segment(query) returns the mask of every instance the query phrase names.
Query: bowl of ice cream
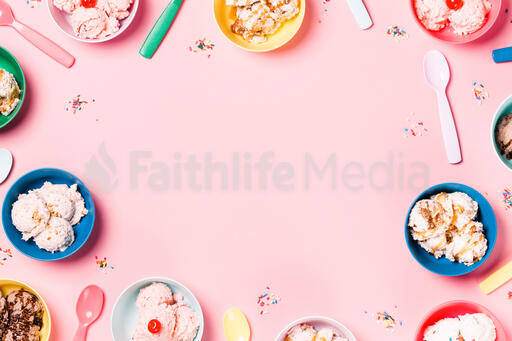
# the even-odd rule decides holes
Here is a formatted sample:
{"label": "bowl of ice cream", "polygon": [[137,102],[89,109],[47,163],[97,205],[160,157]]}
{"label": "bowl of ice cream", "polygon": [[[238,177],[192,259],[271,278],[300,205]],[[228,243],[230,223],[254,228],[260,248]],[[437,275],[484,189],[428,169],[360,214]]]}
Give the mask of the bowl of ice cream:
{"label": "bowl of ice cream", "polygon": [[339,322],[330,318],[319,316],[308,316],[294,321],[286,326],[279,334],[274,341],[290,341],[313,340],[338,341],[356,341],[356,338],[349,329]]}
{"label": "bowl of ice cream", "polygon": [[306,7],[306,0],[288,0],[284,1],[276,0],[213,0],[213,9],[217,25],[225,37],[236,46],[249,51],[258,52],[266,52],[279,48],[291,40],[299,30],[305,17]]}
{"label": "bowl of ice cream", "polygon": [[51,16],[58,27],[67,35],[76,40],[87,43],[99,43],[109,41],[121,35],[129,26],[133,21],[138,9],[139,4],[139,0],[49,0],[48,5]]}
{"label": "bowl of ice cream", "polygon": [[18,179],[7,192],[2,207],[2,221],[6,235],[14,247],[23,254],[35,259],[45,261],[53,261],[67,258],[79,250],[87,241],[92,232],[95,219],[95,209],[92,197],[85,185],[75,176],[63,170],[51,168],[44,168],[29,172]]}
{"label": "bowl of ice cream", "polygon": [[51,332],[51,319],[50,312],[44,300],[33,288],[26,284],[15,280],[7,279],[0,279],[0,325],[2,329],[4,340],[26,340],[49,341]]}
{"label": "bowl of ice cream", "polygon": [[115,303],[111,318],[111,329],[114,340],[165,340],[200,341],[203,335],[204,325],[204,319],[201,307],[198,301],[191,291],[182,284],[172,279],[161,277],[152,277],[136,281],[123,291]]}
{"label": "bowl of ice cream", "polygon": [[502,4],[502,0],[409,0],[413,15],[421,28],[426,32],[433,37],[450,43],[454,43],[458,44],[471,42],[481,37],[487,33],[495,23],[501,11]]}
{"label": "bowl of ice cream", "polygon": [[441,304],[428,313],[419,326],[416,334],[415,341],[455,340],[505,341],[506,337],[503,327],[497,318],[486,308],[479,304],[468,301],[452,301]]}
{"label": "bowl of ice cream", "polygon": [[495,215],[491,206],[484,196],[472,188],[465,185],[454,183],[444,183],[429,188],[419,195],[414,201],[408,211],[405,223],[405,238],[409,250],[418,263],[431,272],[445,276],[459,276],[467,274],[479,268],[488,258],[492,252],[497,238],[497,224]]}
{"label": "bowl of ice cream", "polygon": [[494,116],[491,126],[491,142],[496,155],[502,164],[510,170],[512,170],[512,100],[512,95],[500,104]]}
{"label": "bowl of ice cream", "polygon": [[0,128],[5,126],[14,119],[20,110],[24,101],[25,95],[25,78],[21,67],[15,57],[2,47],[0,47]]}

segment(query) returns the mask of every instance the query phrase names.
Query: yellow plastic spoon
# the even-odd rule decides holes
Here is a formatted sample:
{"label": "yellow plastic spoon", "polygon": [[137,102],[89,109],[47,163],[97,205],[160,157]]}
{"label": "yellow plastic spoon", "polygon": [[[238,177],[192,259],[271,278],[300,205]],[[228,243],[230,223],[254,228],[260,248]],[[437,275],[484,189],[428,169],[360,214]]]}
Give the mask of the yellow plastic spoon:
{"label": "yellow plastic spoon", "polygon": [[230,341],[249,341],[251,337],[251,332],[250,327],[248,321],[246,317],[240,310],[236,309],[230,309],[224,314],[223,325],[224,332],[227,340]]}
{"label": "yellow plastic spoon", "polygon": [[489,294],[503,285],[507,282],[512,279],[512,262],[510,262],[503,267],[487,278],[487,279],[480,283],[480,287],[481,291],[485,294]]}

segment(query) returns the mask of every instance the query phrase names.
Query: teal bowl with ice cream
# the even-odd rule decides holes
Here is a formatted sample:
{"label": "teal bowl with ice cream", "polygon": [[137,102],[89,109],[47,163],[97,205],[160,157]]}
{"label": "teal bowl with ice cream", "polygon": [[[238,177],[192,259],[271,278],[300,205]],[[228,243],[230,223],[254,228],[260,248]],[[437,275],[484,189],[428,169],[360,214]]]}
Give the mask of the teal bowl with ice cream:
{"label": "teal bowl with ice cream", "polygon": [[[512,170],[512,160],[506,158],[506,154],[502,152],[498,138],[497,133],[498,133],[497,129],[499,124],[506,115],[512,114],[512,95],[506,99],[502,102],[496,111],[491,124],[491,129],[490,133],[491,139],[491,144],[494,151],[501,164],[503,164],[507,169]],[[511,119],[510,128],[510,136],[512,136],[512,121]]]}
{"label": "teal bowl with ice cream", "polygon": [[[0,46],[0,71],[4,70],[8,72],[13,75],[16,82],[19,88],[18,100],[16,105],[12,111],[6,115],[0,113],[0,128],[5,126],[12,121],[19,112],[23,104],[26,92],[25,77],[22,69],[19,63],[14,56],[10,53],[4,48]],[[0,89],[0,98],[1,96],[2,89]],[[3,77],[0,75],[0,79]]]}

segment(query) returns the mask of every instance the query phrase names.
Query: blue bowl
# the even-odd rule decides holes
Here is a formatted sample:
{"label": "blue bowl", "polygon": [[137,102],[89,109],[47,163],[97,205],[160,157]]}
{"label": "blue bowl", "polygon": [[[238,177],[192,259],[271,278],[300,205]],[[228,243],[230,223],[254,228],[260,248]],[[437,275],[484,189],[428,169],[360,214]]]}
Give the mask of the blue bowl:
{"label": "blue bowl", "polygon": [[[51,168],[42,168],[30,172],[24,175],[15,182],[8,191],[5,197],[2,208],[2,221],[6,235],[15,248],[22,253],[32,258],[43,261],[51,261],[60,260],[70,256],[80,249],[87,241],[93,229],[95,218],[95,210],[93,201],[90,193],[83,183],[75,176],[63,170]],[[39,248],[32,239],[28,242],[22,240],[22,234],[15,227],[12,222],[11,213],[12,206],[20,194],[26,193],[30,190],[40,188],[47,181],[57,184],[65,184],[69,186],[74,184],[78,184],[78,190],[84,199],[86,209],[89,211],[74,228],[75,234],[75,242],[64,251],[52,253]]]}
{"label": "blue bowl", "polygon": [[159,282],[168,285],[174,294],[179,294],[183,296],[184,300],[199,317],[199,328],[196,336],[193,341],[198,341],[202,340],[204,329],[204,319],[202,310],[198,301],[191,291],[182,284],[169,278],[159,277],[153,277],[140,280],[132,284],[121,293],[114,306],[111,318],[111,329],[114,341],[118,341],[131,340],[131,335],[135,327],[138,316],[138,310],[136,306],[136,299],[141,289],[150,285],[155,282]]}
{"label": "blue bowl", "polygon": [[[488,201],[477,191],[465,185],[454,183],[444,183],[429,188],[419,195],[412,204],[408,211],[405,223],[405,232],[406,242],[409,249],[414,258],[425,268],[434,273],[445,276],[459,276],[467,274],[479,268],[487,259],[490,255],[495,245],[497,237],[497,224],[494,212]],[[484,233],[488,241],[488,250],[482,259],[471,266],[467,266],[462,263],[452,262],[444,257],[437,259],[425,250],[413,239],[408,226],[410,212],[417,201],[430,198],[431,196],[441,192],[461,192],[465,193],[478,203],[479,207],[476,220],[482,223],[484,227]]]}

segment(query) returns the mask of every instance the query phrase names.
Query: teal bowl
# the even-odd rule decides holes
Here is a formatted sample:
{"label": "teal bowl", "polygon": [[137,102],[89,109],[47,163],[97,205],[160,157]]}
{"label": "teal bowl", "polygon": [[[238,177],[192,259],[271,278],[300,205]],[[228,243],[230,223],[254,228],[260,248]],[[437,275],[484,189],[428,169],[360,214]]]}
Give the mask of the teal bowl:
{"label": "teal bowl", "polygon": [[183,296],[184,300],[199,317],[199,328],[196,336],[193,341],[198,341],[202,340],[204,329],[204,319],[202,310],[198,301],[191,291],[182,284],[172,279],[161,277],[150,277],[135,282],[121,293],[114,306],[111,318],[111,330],[114,341],[122,341],[131,340],[131,335],[135,327],[138,316],[138,310],[136,306],[136,299],[141,289],[155,282],[159,282],[168,285],[174,294],[179,294]]}
{"label": "teal bowl", "polygon": [[16,107],[9,115],[5,116],[0,113],[0,128],[5,126],[14,119],[20,110],[24,101],[26,91],[25,80],[24,74],[20,65],[14,56],[10,53],[4,48],[0,46],[0,69],[4,69],[12,74],[16,80],[20,88],[20,98],[18,103]]}
{"label": "teal bowl", "polygon": [[[484,196],[474,189],[466,185],[455,183],[443,183],[429,188],[419,195],[413,202],[408,210],[405,222],[405,236],[407,245],[409,250],[418,263],[426,269],[436,274],[444,276],[460,276],[465,275],[479,268],[488,258],[491,254],[497,241],[498,231],[496,218],[493,210],[491,206]],[[460,263],[452,262],[448,259],[444,257],[438,259],[424,249],[413,239],[408,225],[410,213],[417,201],[430,198],[431,196],[441,192],[445,192],[449,193],[456,192],[461,192],[465,193],[478,203],[479,209],[476,218],[476,220],[482,223],[484,227],[484,234],[488,241],[488,250],[481,260],[470,266]]]}
{"label": "teal bowl", "polygon": [[508,114],[512,114],[512,95],[511,95],[501,103],[496,112],[492,121],[491,128],[491,142],[493,146],[495,153],[502,164],[510,170],[512,170],[512,160],[508,160],[505,155],[501,153],[501,150],[497,142],[496,137],[496,129],[498,124],[502,117]]}

